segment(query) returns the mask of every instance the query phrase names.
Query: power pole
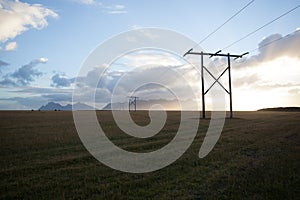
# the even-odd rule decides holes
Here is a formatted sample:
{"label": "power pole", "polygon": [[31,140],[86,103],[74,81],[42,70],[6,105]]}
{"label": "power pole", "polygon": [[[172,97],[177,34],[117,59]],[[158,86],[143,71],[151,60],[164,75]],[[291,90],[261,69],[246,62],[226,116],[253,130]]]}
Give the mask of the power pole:
{"label": "power pole", "polygon": [[[222,54],[220,50],[215,53],[195,52],[191,52],[194,50],[192,49],[191,49],[183,55],[183,57],[189,54],[192,55],[200,55],[201,57],[201,74],[202,94],[202,116],[205,120],[205,96],[216,83],[218,83],[225,91],[229,96],[230,100],[230,118],[234,117],[233,116],[232,109],[232,96],[231,77],[231,69],[230,58],[232,58],[236,59],[241,58],[249,53],[249,52],[239,55],[226,54]],[[209,56],[210,58],[215,56],[222,57],[227,57],[227,68],[216,78],[204,65],[203,57],[205,56]],[[215,80],[213,84],[205,91],[204,82],[204,70],[207,71],[210,76]],[[219,79],[224,75],[226,71],[228,71],[229,81],[229,92],[219,81]]]}
{"label": "power pole", "polygon": [[128,108],[130,113],[131,109],[131,105],[135,106],[134,107],[134,111],[136,111],[137,101],[137,99],[140,97],[133,96],[129,96],[129,102],[128,106],[130,106]]}

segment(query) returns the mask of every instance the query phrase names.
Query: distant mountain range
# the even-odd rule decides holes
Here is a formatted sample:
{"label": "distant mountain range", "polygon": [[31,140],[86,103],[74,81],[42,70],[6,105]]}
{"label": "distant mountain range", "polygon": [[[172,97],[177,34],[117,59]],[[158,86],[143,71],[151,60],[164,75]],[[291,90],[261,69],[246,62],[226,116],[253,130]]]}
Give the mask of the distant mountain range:
{"label": "distant mountain range", "polygon": [[63,106],[58,103],[52,102],[47,103],[49,104],[40,107],[39,110],[65,110],[63,111],[70,110],[68,111],[73,110],[94,110],[96,109],[83,103],[78,103],[71,105],[72,104],[68,104],[64,106]]}
{"label": "distant mountain range", "polygon": [[[155,110],[159,110],[163,107],[164,110],[181,110],[181,108],[179,102],[176,100],[156,99],[153,99],[149,100],[137,100],[137,110],[151,110],[149,109]],[[101,109],[104,110],[128,110],[128,102],[122,103],[117,102],[115,103],[109,103]],[[187,110],[194,110],[196,109],[192,106],[195,105],[195,102],[187,101],[181,101],[181,106]],[[153,105],[160,105],[161,107],[153,107]],[[131,109],[134,109],[134,105],[130,105],[132,106]]]}
{"label": "distant mountain range", "polygon": [[257,111],[277,111],[292,112],[300,112],[300,107],[277,107],[273,108],[264,108]]}

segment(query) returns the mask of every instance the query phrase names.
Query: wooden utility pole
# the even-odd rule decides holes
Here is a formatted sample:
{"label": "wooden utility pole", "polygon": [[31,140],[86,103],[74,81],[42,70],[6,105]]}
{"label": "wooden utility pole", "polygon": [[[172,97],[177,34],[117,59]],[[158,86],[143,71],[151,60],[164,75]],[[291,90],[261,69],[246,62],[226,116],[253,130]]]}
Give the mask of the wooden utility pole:
{"label": "wooden utility pole", "polygon": [[[232,96],[231,77],[231,69],[230,58],[239,59],[237,58],[242,58],[243,56],[248,54],[249,52],[239,55],[226,54],[222,54],[220,50],[215,53],[195,52],[191,52],[194,50],[192,49],[191,49],[183,55],[183,57],[189,54],[192,55],[200,55],[201,57],[201,70],[202,98],[202,117],[205,118],[205,96],[216,83],[218,83],[225,91],[229,96],[230,100],[230,118],[234,117],[233,116],[232,107]],[[227,57],[227,68],[220,74],[218,78],[215,77],[204,65],[203,57],[205,56],[210,56],[210,58],[215,56],[222,57]],[[210,76],[215,80],[213,84],[205,91],[204,80],[204,70],[207,71]],[[219,80],[223,75],[227,71],[228,71],[229,81],[229,90],[226,89],[219,81]]]}

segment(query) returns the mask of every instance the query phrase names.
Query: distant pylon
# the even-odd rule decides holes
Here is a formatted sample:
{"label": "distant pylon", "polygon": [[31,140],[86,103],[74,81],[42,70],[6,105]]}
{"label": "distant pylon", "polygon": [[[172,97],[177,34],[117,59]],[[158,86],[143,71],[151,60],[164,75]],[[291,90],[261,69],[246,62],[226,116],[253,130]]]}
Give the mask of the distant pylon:
{"label": "distant pylon", "polygon": [[131,105],[135,106],[134,107],[134,111],[136,111],[137,105],[137,99],[140,97],[133,96],[129,96],[129,105],[128,103],[129,106],[128,108],[130,112],[131,110]]}

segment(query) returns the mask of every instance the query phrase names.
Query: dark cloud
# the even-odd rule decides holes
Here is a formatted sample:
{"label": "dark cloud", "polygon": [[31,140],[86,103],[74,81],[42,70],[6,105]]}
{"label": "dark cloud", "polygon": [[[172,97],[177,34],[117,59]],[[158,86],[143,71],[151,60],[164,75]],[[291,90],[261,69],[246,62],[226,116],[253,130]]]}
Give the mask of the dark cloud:
{"label": "dark cloud", "polygon": [[39,58],[41,59],[36,59],[27,64],[22,66],[14,72],[5,76],[4,75],[4,80],[0,81],[0,84],[6,86],[18,86],[16,85],[22,86],[26,86],[28,85],[36,79],[34,78],[41,76],[42,74],[43,73],[36,69],[35,68],[36,66],[41,63],[46,63],[48,59],[44,58]]}
{"label": "dark cloud", "polygon": [[43,73],[36,69],[33,68],[36,66],[40,63],[45,63],[38,60],[33,60],[28,64],[24,65],[18,69],[13,73],[11,75],[12,79],[13,78],[17,80],[15,81],[21,85],[27,85],[35,80],[34,79],[34,78],[42,75],[42,74]]}
{"label": "dark cloud", "polygon": [[65,76],[58,74],[54,74],[56,75],[52,76],[51,81],[52,79],[52,83],[51,86],[56,87],[69,87],[71,84],[72,83],[74,82],[75,78],[71,78],[63,77]]}
{"label": "dark cloud", "polygon": [[6,77],[4,79],[0,81],[0,85],[3,86],[17,86],[17,84],[15,83],[16,82],[11,79]]}
{"label": "dark cloud", "polygon": [[10,64],[6,62],[5,62],[1,60],[0,61],[0,74],[2,71],[2,67],[8,66]]}
{"label": "dark cloud", "polygon": [[9,64],[1,60],[0,61],[0,67],[4,66],[8,66]]}

